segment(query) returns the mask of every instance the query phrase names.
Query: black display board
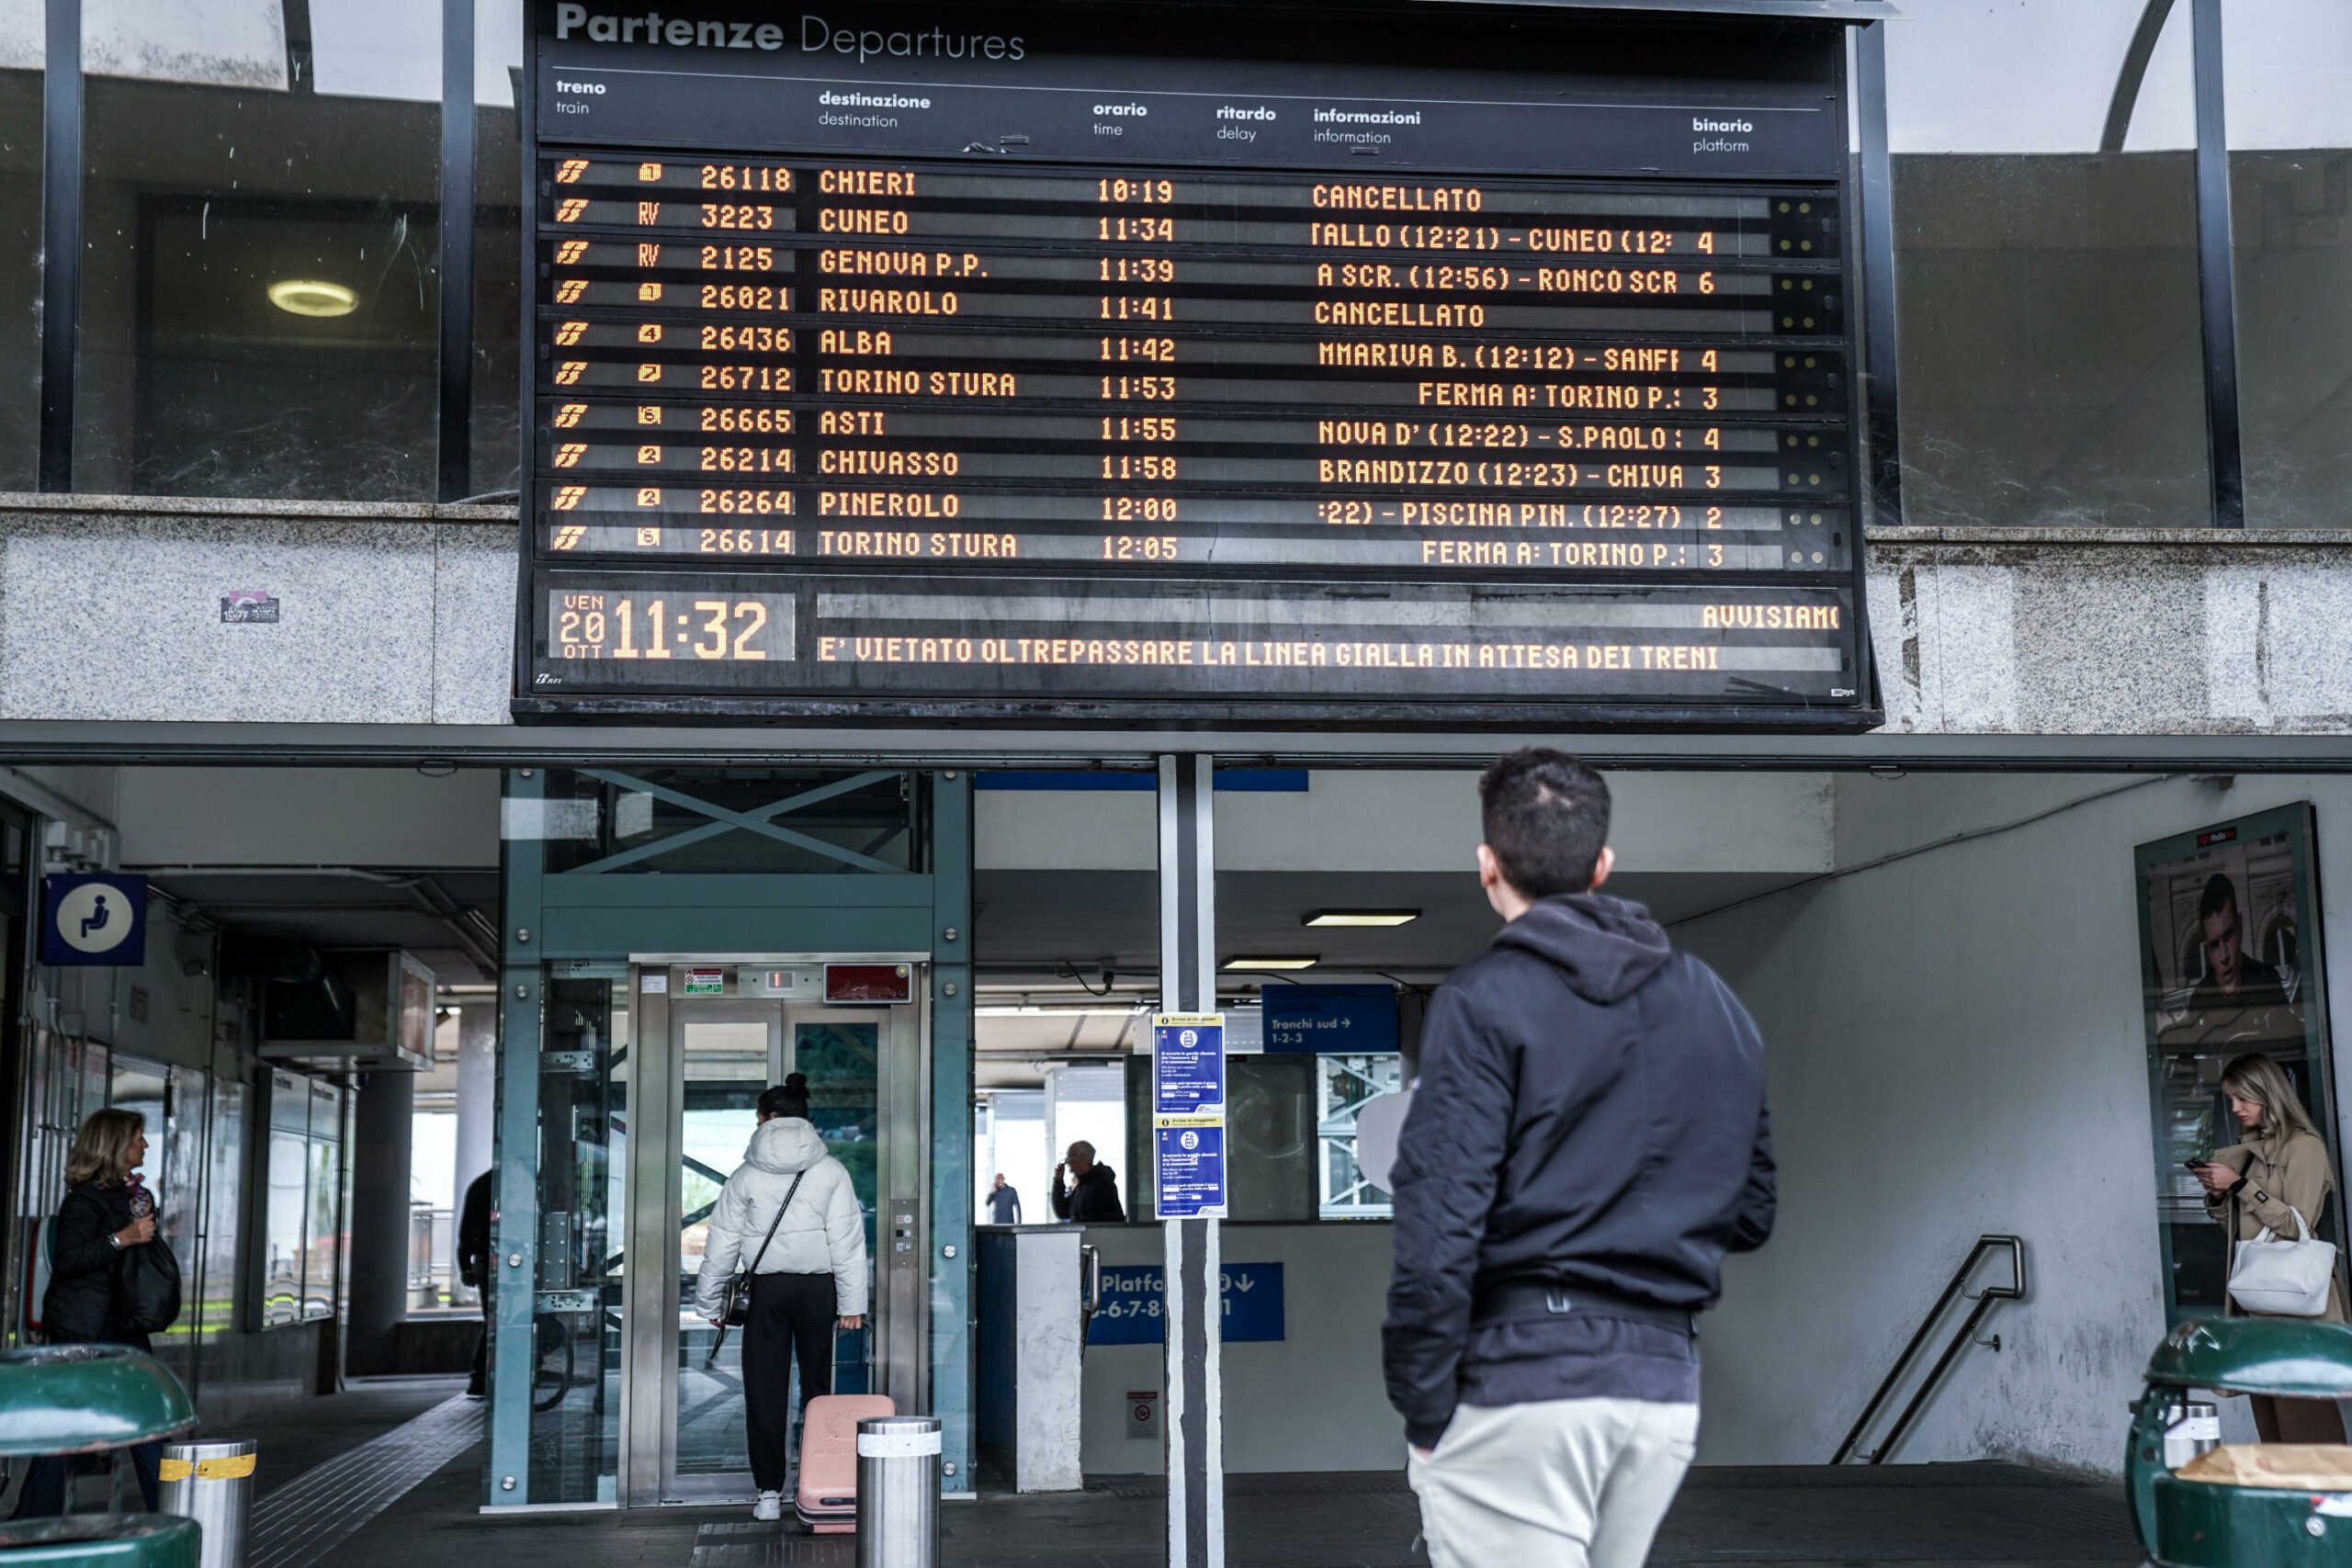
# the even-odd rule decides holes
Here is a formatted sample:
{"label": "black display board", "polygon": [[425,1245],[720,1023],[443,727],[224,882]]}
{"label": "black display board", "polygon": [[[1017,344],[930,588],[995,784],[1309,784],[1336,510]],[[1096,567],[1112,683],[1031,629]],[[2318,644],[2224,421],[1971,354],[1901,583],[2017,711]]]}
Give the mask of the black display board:
{"label": "black display board", "polygon": [[517,715],[1401,727],[1869,724],[1856,481],[1856,373],[1840,28],[1779,19],[1591,17],[1488,7],[836,6],[831,15],[718,2],[670,13],[542,0],[526,75],[529,338]]}

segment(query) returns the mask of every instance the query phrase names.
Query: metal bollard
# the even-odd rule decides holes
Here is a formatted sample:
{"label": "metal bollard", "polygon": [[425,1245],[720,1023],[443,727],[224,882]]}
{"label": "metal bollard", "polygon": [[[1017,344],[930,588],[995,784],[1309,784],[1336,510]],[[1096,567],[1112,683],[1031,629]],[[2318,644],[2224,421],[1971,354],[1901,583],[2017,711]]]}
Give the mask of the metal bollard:
{"label": "metal bollard", "polygon": [[2172,1400],[2165,1406],[2166,1427],[2164,1442],[2164,1463],[2166,1470],[2177,1471],[2220,1444],[2220,1426],[2217,1404],[2211,1402]]}
{"label": "metal bollard", "polygon": [[252,1438],[166,1443],[161,1463],[161,1508],[164,1513],[195,1519],[201,1529],[200,1568],[243,1568],[246,1550],[257,1445]]}
{"label": "metal bollard", "polygon": [[892,1415],[860,1420],[857,1439],[857,1562],[860,1568],[933,1568],[938,1557],[942,1438],[938,1417]]}

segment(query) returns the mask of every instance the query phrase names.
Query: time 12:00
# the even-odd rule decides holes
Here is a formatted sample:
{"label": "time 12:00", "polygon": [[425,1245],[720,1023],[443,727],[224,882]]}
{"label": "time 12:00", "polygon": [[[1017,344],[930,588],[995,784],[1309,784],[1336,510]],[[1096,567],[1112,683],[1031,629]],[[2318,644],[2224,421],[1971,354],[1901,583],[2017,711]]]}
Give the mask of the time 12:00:
{"label": "time 12:00", "polygon": [[769,652],[750,643],[766,626],[769,609],[757,600],[696,599],[687,612],[672,613],[664,598],[641,601],[625,595],[604,595],[607,608],[567,607],[560,611],[555,639],[557,656],[569,658],[667,659],[682,651],[697,660],[766,660]]}

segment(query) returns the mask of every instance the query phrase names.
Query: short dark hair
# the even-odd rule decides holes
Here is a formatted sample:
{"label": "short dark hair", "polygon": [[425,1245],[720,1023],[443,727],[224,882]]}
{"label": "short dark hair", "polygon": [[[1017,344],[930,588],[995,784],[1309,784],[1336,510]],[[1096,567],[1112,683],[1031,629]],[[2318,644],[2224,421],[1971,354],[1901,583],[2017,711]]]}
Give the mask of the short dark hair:
{"label": "short dark hair", "polygon": [[2234,886],[2226,874],[2218,873],[2211,876],[2205,886],[2200,898],[2199,916],[2200,921],[2227,910],[2236,913],[2237,900]]}
{"label": "short dark hair", "polygon": [[797,1072],[788,1075],[785,1083],[767,1088],[757,1100],[757,1111],[762,1118],[794,1117],[806,1120],[809,1113],[809,1100],[806,1075]]}
{"label": "short dark hair", "polygon": [[1566,753],[1544,748],[1526,748],[1499,759],[1482,774],[1479,786],[1485,842],[1494,853],[1505,879],[1523,897],[1539,898],[1589,891],[1608,834],[1611,804],[1607,784],[1594,769]]}

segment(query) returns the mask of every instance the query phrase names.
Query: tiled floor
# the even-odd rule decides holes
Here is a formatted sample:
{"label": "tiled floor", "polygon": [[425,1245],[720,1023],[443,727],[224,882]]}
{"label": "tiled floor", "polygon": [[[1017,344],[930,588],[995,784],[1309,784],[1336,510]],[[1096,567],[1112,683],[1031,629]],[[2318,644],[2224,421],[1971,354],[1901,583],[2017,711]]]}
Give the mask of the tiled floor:
{"label": "tiled floor", "polygon": [[[1857,1568],[2085,1567],[2139,1563],[2118,1488],[1997,1464],[1854,1470],[1704,1470],[1694,1473],[1653,1552],[1654,1564],[1792,1568],[1833,1563]],[[662,1564],[669,1568],[786,1568],[854,1563],[854,1541],[751,1523],[738,1508],[482,1517],[478,1451],[455,1461],[336,1550],[335,1568],[405,1568],[420,1562],[492,1562],[500,1568],[605,1568],[608,1564]],[[1233,1478],[1228,1488],[1228,1560],[1234,1568],[1410,1568],[1428,1560],[1417,1548],[1418,1513],[1398,1475]],[[1162,1503],[1156,1484],[1121,1480],[1060,1497],[997,1496],[943,1506],[942,1563],[953,1568],[1159,1568]]]}

